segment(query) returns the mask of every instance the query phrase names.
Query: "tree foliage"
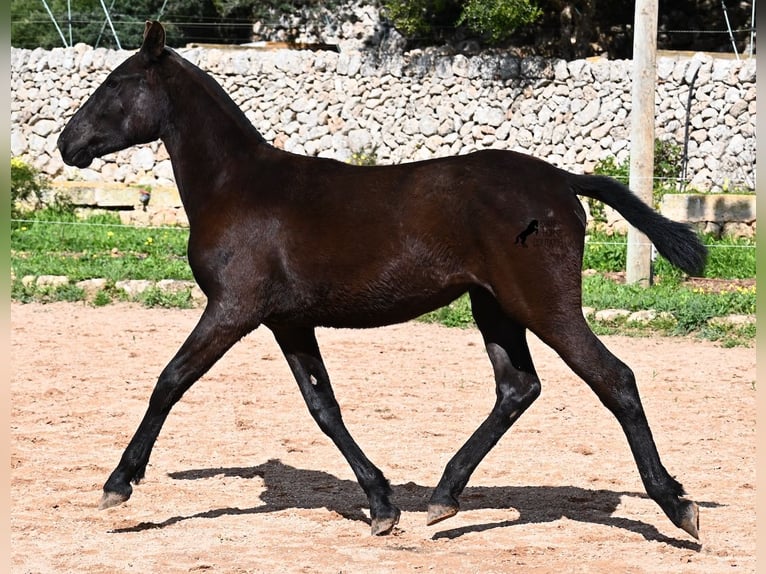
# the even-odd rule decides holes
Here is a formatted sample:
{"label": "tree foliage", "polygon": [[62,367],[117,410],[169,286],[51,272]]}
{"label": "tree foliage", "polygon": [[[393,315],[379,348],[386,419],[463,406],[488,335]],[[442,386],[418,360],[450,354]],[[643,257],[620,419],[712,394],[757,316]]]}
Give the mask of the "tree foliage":
{"label": "tree foliage", "polygon": [[[46,0],[63,35],[63,40],[41,0],[11,0],[11,42],[14,47],[30,48],[41,47],[48,49],[68,44],[83,43],[98,47],[117,48],[117,43],[99,0]],[[194,36],[199,41],[208,41],[216,36],[215,23],[217,12],[212,0],[176,0],[165,4],[164,0],[115,0],[106,2],[114,29],[121,47],[125,49],[135,49],[141,44],[145,20],[158,18],[167,14],[163,7],[172,7],[174,21],[166,24],[167,41],[171,45],[184,44],[189,36]]]}
{"label": "tree foliage", "polygon": [[[516,49],[525,53],[573,59],[602,54],[615,58],[632,58],[632,34],[635,0],[398,0],[372,0],[364,4],[380,7],[385,29],[389,24],[406,38],[408,47],[447,45],[460,49],[460,45],[491,46]],[[256,36],[260,39],[289,39],[290,35],[308,31],[319,38],[329,21],[353,21],[356,3],[350,0],[143,0],[105,0],[123,48],[132,49],[140,45],[144,19],[160,17],[166,25],[169,46],[179,46],[190,42],[239,43],[253,39],[253,23],[262,22]],[[721,2],[717,0],[659,0],[659,22],[658,45],[660,49],[685,50],[732,51]],[[116,48],[116,43],[106,22],[100,0],[71,0],[71,21],[67,13],[67,0],[46,0],[68,43],[71,22],[72,42]],[[11,0],[11,44],[17,47],[55,47],[64,44],[40,0]],[[752,0],[726,3],[728,17],[734,32],[738,50],[743,52],[748,47]],[[379,31],[369,31],[380,39]]]}
{"label": "tree foliage", "polygon": [[467,0],[457,24],[466,26],[488,40],[491,43],[496,43],[506,38],[519,28],[531,24],[541,15],[541,11],[533,0]]}
{"label": "tree foliage", "polygon": [[445,40],[456,34],[460,35],[464,32],[481,38],[490,44],[496,44],[505,39],[517,29],[532,23],[542,14],[535,0],[418,0],[411,2],[404,0],[384,0],[383,5],[384,14],[403,35],[426,43]]}
{"label": "tree foliage", "polygon": [[[572,59],[605,53],[614,58],[632,58],[632,34],[635,6],[634,0],[469,0],[383,0],[383,13],[412,46],[443,44],[458,46],[469,39],[488,45],[518,48],[528,53]],[[658,45],[659,49],[722,51],[732,51],[724,17],[722,4],[715,0],[660,0],[658,14]],[[739,51],[747,49],[752,4],[751,0],[727,3],[727,11]]]}

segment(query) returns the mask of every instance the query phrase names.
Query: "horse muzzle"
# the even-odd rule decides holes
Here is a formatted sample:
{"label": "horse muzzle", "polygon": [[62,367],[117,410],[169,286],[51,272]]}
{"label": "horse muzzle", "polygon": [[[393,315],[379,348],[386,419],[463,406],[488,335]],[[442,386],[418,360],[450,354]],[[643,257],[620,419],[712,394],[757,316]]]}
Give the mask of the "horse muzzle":
{"label": "horse muzzle", "polygon": [[88,167],[92,163],[94,156],[85,145],[78,145],[67,137],[68,133],[64,130],[58,139],[57,146],[64,162],[68,165],[80,168]]}

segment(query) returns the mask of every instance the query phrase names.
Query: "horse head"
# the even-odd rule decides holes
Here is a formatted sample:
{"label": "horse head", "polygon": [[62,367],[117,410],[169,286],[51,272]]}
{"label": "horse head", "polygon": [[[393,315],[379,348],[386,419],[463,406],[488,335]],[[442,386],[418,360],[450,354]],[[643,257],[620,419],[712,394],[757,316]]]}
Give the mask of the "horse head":
{"label": "horse head", "polygon": [[65,163],[81,168],[89,166],[93,159],[138,144],[148,143],[161,137],[164,124],[169,112],[169,101],[162,82],[163,75],[159,71],[164,61],[171,57],[172,52],[165,47],[165,30],[159,22],[147,22],[141,47],[137,52],[113,70],[69,121],[60,135],[57,145]]}

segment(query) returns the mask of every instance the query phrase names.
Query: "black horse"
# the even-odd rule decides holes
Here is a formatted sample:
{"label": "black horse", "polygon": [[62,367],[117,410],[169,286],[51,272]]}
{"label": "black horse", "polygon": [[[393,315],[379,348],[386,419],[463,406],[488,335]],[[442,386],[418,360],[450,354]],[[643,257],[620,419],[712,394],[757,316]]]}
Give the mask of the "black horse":
{"label": "black horse", "polygon": [[[104,485],[102,509],[125,502],[144,475],[153,445],[174,403],[236,342],[262,323],[272,331],[292,370],[312,416],[345,456],[369,500],[373,535],[391,532],[401,512],[389,499],[391,490],[382,472],[368,460],[345,427],[315,337],[314,327],[365,328],[407,321],[469,293],[474,317],[494,369],[497,400],[489,415],[448,464],[429,502],[427,521],[431,524],[458,513],[458,498],[477,465],[541,391],[526,340],[527,328],[553,349],[590,386],[623,427],[646,489],[675,525],[698,537],[698,505],[683,498],[683,487],[663,468],[645,416],[632,370],[612,355],[591,331],[581,311],[581,272],[586,216],[577,195],[592,197],[613,207],[652,240],[661,254],[689,274],[699,273],[705,265],[706,249],[687,226],[668,220],[645,205],[624,186],[607,177],[574,175],[537,159],[509,151],[487,150],[467,155],[392,166],[359,167],[332,160],[298,156],[271,147],[214,79],[167,47],[162,25],[147,21],[142,48],[114,70],[73,117],[60,135],[58,145],[65,163],[83,168],[98,156],[161,138],[170,154],[176,181],[190,224],[188,259],[195,278],[209,300],[198,324],[158,378],[145,415],[119,463]],[[526,238],[526,249],[513,249],[516,235],[536,220],[536,235]]]}

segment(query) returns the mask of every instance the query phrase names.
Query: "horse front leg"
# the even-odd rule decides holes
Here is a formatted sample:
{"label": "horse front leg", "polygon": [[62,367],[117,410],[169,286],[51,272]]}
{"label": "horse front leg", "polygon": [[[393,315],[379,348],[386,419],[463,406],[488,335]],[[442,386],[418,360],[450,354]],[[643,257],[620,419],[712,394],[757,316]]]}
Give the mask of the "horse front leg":
{"label": "horse front leg", "polygon": [[123,454],[119,463],[104,485],[100,509],[112,507],[127,501],[132,493],[131,483],[138,484],[143,477],[154,444],[171,409],[188,389],[223,356],[229,348],[252,329],[226,318],[216,305],[209,303],[196,326],[173,358],[163,370],[150,397],[148,408],[138,428]]}
{"label": "horse front leg", "polygon": [[349,433],[342,419],[340,408],[335,398],[326,369],[322,360],[313,328],[286,328],[272,328],[276,339],[295,377],[310,413],[321,429],[335,444],[349,463],[370,503],[371,531],[374,536],[388,534],[399,521],[400,510],[390,502],[391,488],[384,475],[365,455]]}

